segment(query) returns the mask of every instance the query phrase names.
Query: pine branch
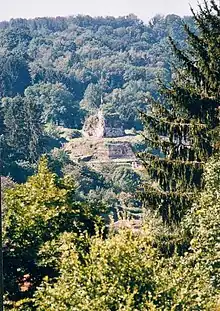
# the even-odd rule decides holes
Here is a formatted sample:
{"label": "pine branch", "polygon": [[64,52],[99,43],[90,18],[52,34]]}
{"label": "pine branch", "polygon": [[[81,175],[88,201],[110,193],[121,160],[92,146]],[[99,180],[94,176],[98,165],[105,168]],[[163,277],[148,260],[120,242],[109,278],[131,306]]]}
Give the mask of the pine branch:
{"label": "pine branch", "polygon": [[157,119],[162,123],[169,124],[174,126],[185,127],[185,126],[191,128],[189,127],[193,128],[197,127],[198,129],[198,127],[202,129],[203,128],[207,128],[207,125],[206,124],[198,123],[194,122],[194,123],[189,121],[189,123],[183,123],[187,121],[183,119],[176,119],[176,121],[172,120],[171,121],[165,118],[161,118],[155,117],[155,119]]}
{"label": "pine branch", "polygon": [[173,191],[174,192],[170,191],[163,191],[163,190],[158,188],[158,187],[151,185],[152,186],[146,185],[144,186],[146,187],[150,187],[147,189],[151,189],[152,190],[151,193],[152,195],[152,193],[160,195],[167,197],[182,197],[189,198],[190,201],[192,197],[193,196],[196,194],[196,190],[195,192],[189,192]]}
{"label": "pine branch", "polygon": [[[195,167],[199,167],[204,165],[206,163],[203,161],[191,161],[176,159],[161,158],[161,157],[148,153],[139,153],[138,156],[141,160],[143,156],[148,157],[148,158],[158,162],[162,162],[171,164],[176,165],[182,164]],[[143,161],[145,163],[147,164],[145,165],[150,165],[144,159]]]}

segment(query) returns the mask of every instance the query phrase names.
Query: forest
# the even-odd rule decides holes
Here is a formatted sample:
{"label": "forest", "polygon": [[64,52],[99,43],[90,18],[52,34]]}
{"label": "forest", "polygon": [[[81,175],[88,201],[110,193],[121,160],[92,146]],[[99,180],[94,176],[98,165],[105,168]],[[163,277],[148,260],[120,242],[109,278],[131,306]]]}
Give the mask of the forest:
{"label": "forest", "polygon": [[[217,0],[206,0],[196,8],[191,8],[192,16],[182,18],[176,15],[154,16],[147,25],[133,14],[123,17],[93,17],[80,15],[67,17],[24,19],[14,19],[0,23],[0,160],[2,218],[4,291],[4,310],[19,311],[151,311],[220,310],[220,105],[220,9]],[[66,144],[82,139],[84,122],[101,110],[106,119],[119,120],[127,137],[132,138],[132,149],[141,166],[141,171],[120,163],[107,163],[97,170],[85,161],[75,161],[72,156],[65,148]]]}

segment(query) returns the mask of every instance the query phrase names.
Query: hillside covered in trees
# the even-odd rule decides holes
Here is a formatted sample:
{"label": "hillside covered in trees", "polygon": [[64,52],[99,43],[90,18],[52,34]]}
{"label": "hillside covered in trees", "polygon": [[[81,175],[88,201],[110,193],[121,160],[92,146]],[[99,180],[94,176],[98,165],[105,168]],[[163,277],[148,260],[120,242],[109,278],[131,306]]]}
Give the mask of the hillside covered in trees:
{"label": "hillside covered in trees", "polygon": [[[134,15],[119,18],[82,16],[63,18],[40,18],[32,20],[19,19],[0,23],[0,109],[2,197],[4,284],[4,308],[9,311],[139,311],[173,311],[198,310],[217,311],[220,307],[220,143],[220,9],[215,0],[209,0],[199,6],[197,14],[192,10],[192,17],[181,18],[175,15],[155,16],[147,26]],[[141,172],[125,165],[104,163],[99,170],[69,156],[65,147],[85,150],[82,126],[86,118],[92,115],[91,120],[98,111],[110,119],[118,121],[133,143],[134,152],[141,163]],[[95,143],[87,146],[90,150],[97,149],[98,138]],[[127,213],[131,205],[133,213]]]}
{"label": "hillside covered in trees", "polygon": [[5,164],[5,174],[9,173],[16,178],[16,171],[17,161],[35,161],[41,154],[49,151],[54,144],[45,132],[45,124],[59,125],[74,129],[81,129],[85,118],[99,108],[103,110],[105,114],[118,114],[125,129],[134,128],[138,130],[142,128],[139,116],[139,110],[147,108],[147,93],[158,97],[158,79],[168,83],[171,78],[171,64],[173,57],[168,42],[168,34],[178,41],[181,47],[185,46],[185,36],[182,24],[186,22],[194,28],[192,18],[188,17],[183,19],[175,15],[170,15],[166,17],[156,16],[147,26],[134,15],[117,18],[111,17],[104,18],[100,17],[94,18],[87,16],[82,16],[63,18],[39,18],[32,20],[17,19],[0,23],[0,82],[1,114],[0,127],[4,148],[3,156]]}

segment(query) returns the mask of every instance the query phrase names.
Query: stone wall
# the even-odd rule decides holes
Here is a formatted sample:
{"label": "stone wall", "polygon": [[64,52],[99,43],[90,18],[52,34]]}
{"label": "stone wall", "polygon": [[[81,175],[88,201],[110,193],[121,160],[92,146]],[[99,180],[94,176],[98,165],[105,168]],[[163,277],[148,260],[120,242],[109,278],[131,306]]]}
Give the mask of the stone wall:
{"label": "stone wall", "polygon": [[114,143],[108,143],[107,145],[108,151],[108,155],[109,159],[135,159],[135,155],[134,154],[130,143],[128,142],[116,142]]}

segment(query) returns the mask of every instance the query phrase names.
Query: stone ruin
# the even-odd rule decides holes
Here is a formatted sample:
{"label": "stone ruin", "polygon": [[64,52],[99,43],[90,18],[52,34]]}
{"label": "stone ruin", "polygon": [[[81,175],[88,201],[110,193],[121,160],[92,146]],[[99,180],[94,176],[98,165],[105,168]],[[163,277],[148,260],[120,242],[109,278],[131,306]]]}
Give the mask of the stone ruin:
{"label": "stone ruin", "polygon": [[108,157],[110,160],[121,159],[133,159],[135,158],[130,142],[116,142],[112,143],[108,143],[107,145],[108,151]]}
{"label": "stone ruin", "polygon": [[109,115],[105,116],[104,115],[102,111],[98,111],[98,113],[89,117],[85,122],[83,127],[83,131],[82,132],[84,137],[89,138],[93,138],[100,139],[106,137],[120,137],[125,135],[124,129],[121,121],[118,115],[116,114]]}

